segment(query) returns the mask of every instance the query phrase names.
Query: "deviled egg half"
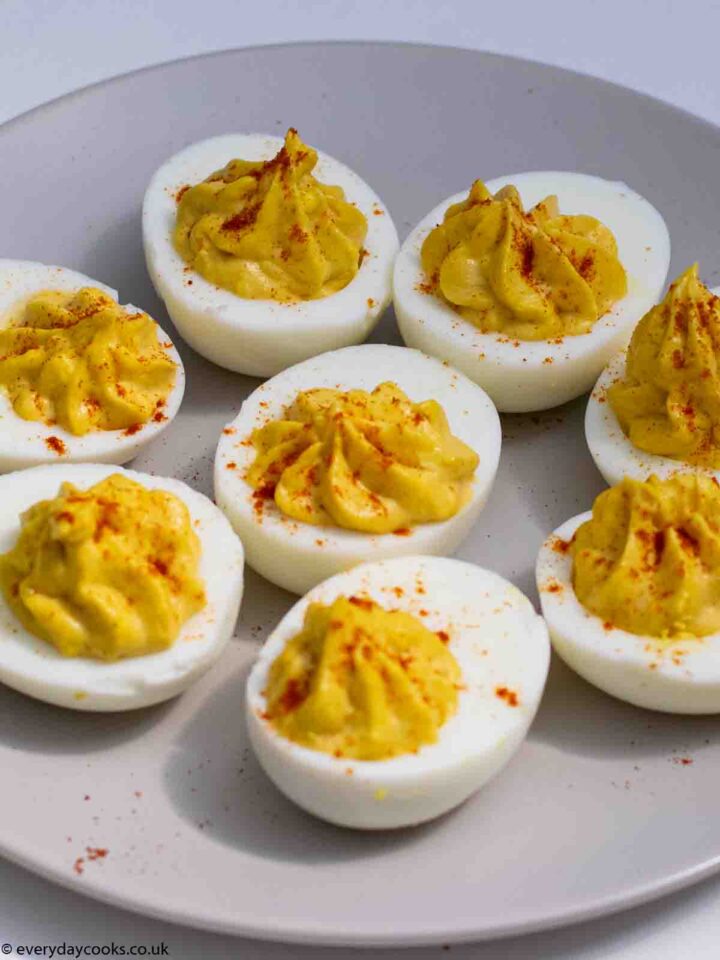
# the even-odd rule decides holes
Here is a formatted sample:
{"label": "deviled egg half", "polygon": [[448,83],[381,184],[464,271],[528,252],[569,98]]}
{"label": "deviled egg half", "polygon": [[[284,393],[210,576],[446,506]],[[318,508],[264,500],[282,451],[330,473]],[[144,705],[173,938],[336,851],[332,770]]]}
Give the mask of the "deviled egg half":
{"label": "deviled egg half", "polygon": [[626,344],[636,323],[658,297],[665,283],[670,257],[670,240],[664,220],[650,203],[626,185],[579,173],[538,171],[474,182],[470,192],[451,196],[422,219],[401,247],[394,271],[394,306],[404,342],[448,362],[486,389],[501,412],[523,412],[546,409],[568,401],[590,389],[610,357]]}
{"label": "deviled egg half", "polygon": [[647,312],[636,328],[627,351],[622,350],[610,360],[590,395],[585,418],[585,430],[589,451],[607,483],[616,485],[625,476],[643,480],[652,474],[664,479],[681,470],[698,472],[720,479],[720,297],[699,280],[697,265],[692,266],[673,282],[664,300]]}
{"label": "deviled egg half", "polygon": [[215,499],[243,540],[249,564],[272,582],[300,594],[330,576],[365,561],[407,554],[451,554],[470,530],[488,498],[500,458],[501,432],[498,414],[484,391],[458,372],[420,352],[396,346],[368,344],[327,353],[298,364],[264,383],[244,403],[237,418],[222,431],[215,462]]}
{"label": "deviled egg half", "polygon": [[180,482],[106,465],[60,464],[33,468],[0,477],[0,682],[34,698],[64,707],[87,711],[120,711],[148,706],[176,696],[209,669],[221,654],[234,631],[243,591],[243,549],[225,517],[208,499]]}
{"label": "deviled egg half", "polygon": [[455,559],[414,556],[361,565],[321,583],[290,610],[265,643],[247,681],[246,710],[251,743],[263,768],[279,789],[305,810],[332,823],[363,829],[395,828],[420,823],[445,813],[469,797],[500,771],[521,745],[536,712],[547,676],[550,648],[545,623],[518,589],[492,572]]}
{"label": "deviled egg half", "polygon": [[685,472],[663,480],[653,476],[644,482],[628,478],[598,496],[591,511],[564,522],[543,544],[537,562],[537,581],[542,609],[555,650],[570,667],[601,690],[638,706],[671,713],[692,714],[720,713],[720,488],[713,478]]}
{"label": "deviled egg half", "polygon": [[58,461],[126,464],[170,424],[180,407],[185,387],[184,369],[180,357],[168,336],[149,316],[131,305],[119,306],[117,291],[73,270],[28,261],[0,260],[0,473]]}
{"label": "deviled egg half", "polygon": [[156,289],[181,335],[196,351],[220,366],[249,375],[267,377],[313,355],[364,341],[391,299],[392,269],[398,246],[397,234],[387,208],[368,185],[344,164],[303,144],[293,128],[284,139],[262,134],[230,134],[195,143],[170,158],[154,175],[146,191],[143,209],[143,233],[147,267]]}

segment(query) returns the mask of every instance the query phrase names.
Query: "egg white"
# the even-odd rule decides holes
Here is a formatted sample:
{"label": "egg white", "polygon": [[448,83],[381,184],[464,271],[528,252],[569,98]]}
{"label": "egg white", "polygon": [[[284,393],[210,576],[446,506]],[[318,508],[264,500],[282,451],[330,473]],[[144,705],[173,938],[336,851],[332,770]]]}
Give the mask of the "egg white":
{"label": "egg white", "polygon": [[[325,581],[296,603],[268,638],[248,678],[246,692],[247,721],[251,742],[263,768],[283,793],[310,813],[339,825],[365,829],[397,828],[429,820],[457,806],[500,771],[520,746],[535,715],[547,676],[550,646],[545,623],[519,589],[492,572],[459,560],[414,555],[366,564]],[[265,695],[269,668],[289,640],[301,630],[307,606],[313,602],[328,604],[340,596],[365,595],[388,609],[403,610],[418,617],[430,630],[445,630],[450,634],[449,647],[463,672],[457,710],[440,729],[437,742],[412,753],[380,761],[363,761],[336,757],[296,744],[278,733],[265,717],[267,706]],[[515,707],[497,693],[502,687],[518,696]]]}
{"label": "egg white", "polygon": [[[320,355],[287,370],[261,385],[243,404],[238,417],[225,428],[218,445],[215,462],[215,499],[243,540],[249,564],[269,580],[299,595],[331,575],[365,561],[416,553],[451,554],[473,526],[489,495],[500,458],[501,430],[498,414],[484,391],[461,374],[420,352],[397,346],[368,344]],[[446,521],[416,525],[405,537],[392,534],[374,535],[333,526],[319,526],[297,522],[281,513],[272,500],[266,502],[260,515],[256,512],[252,489],[243,477],[255,458],[255,449],[246,441],[254,429],[279,417],[300,391],[318,387],[371,390],[387,380],[395,382],[415,403],[432,398],[443,406],[452,432],[478,453],[480,461],[474,477],[471,499],[457,514]]]}
{"label": "egg white", "polygon": [[483,333],[439,298],[418,288],[425,280],[420,259],[421,245],[450,205],[466,198],[467,191],[454,195],[435,208],[414,228],[399,252],[394,272],[394,307],[404,342],[450,363],[484,388],[501,412],[529,412],[557,406],[589,390],[609,358],[626,345],[638,320],[656,301],[665,284],[670,258],[670,238],[663,217],[650,203],[621,182],[611,182],[589,175],[565,172],[532,172],[499,177],[485,184],[493,194],[508,184],[516,185],[526,210],[551,194],[557,195],[561,214],[589,214],[601,220],[616,235],[619,257],[628,275],[628,293],[585,334],[554,340],[527,341],[513,339],[498,333]]}
{"label": "egg white", "polygon": [[[158,340],[166,354],[176,365],[175,383],[162,410],[165,419],[159,422],[149,421],[131,435],[122,430],[95,430],[78,437],[57,425],[23,419],[16,413],[5,390],[0,387],[0,473],[51,463],[87,462],[123,464],[134,458],[141,450],[167,428],[179,410],[185,390],[185,372],[180,356],[166,333],[158,325],[157,332]],[[4,324],[17,306],[39,292],[47,290],[75,291],[83,287],[94,286],[118,301],[117,291],[74,270],[27,261],[0,260],[0,327]],[[130,304],[122,308],[131,313],[143,312]],[[57,453],[55,448],[64,449],[63,453]],[[54,444],[51,438],[59,440],[60,444]]]}
{"label": "egg white", "polygon": [[[680,472],[692,472],[714,477],[720,481],[720,470],[704,467],[667,457],[648,453],[636,447],[624,432],[607,398],[607,390],[614,382],[624,379],[626,366],[626,350],[622,350],[612,358],[603,371],[589,397],[585,418],[585,434],[589,450],[598,469],[608,484],[612,486],[618,483],[626,476],[643,481],[653,474],[664,480]],[[720,286],[710,292],[720,297]]]}
{"label": "egg white", "polygon": [[632,633],[606,624],[582,605],[572,586],[572,558],[569,552],[556,547],[569,542],[580,525],[591,518],[593,512],[586,512],[565,522],[543,543],[537,560],[536,575],[542,610],[555,651],[572,669],[589,682],[612,696],[638,706],[664,712],[683,714],[707,714],[720,712],[720,633],[695,639],[670,641]]}
{"label": "egg white", "polygon": [[41,466],[0,477],[0,554],[12,549],[20,532],[20,514],[38,501],[55,497],[65,480],[85,489],[117,472],[153,489],[163,489],[179,497],[187,506],[202,547],[199,570],[207,594],[207,606],[185,622],[173,646],[161,652],[111,662],[62,656],[52,645],[32,635],[20,623],[0,591],[0,682],[32,697],[67,708],[85,711],[122,711],[153,705],[178,695],[203,674],[218,659],[234,632],[243,590],[243,547],[222,513],[206,497],[177,480],[147,475],[115,466],[87,464]]}
{"label": "egg white", "polygon": [[319,152],[314,174],[320,182],[342,187],[347,198],[367,217],[368,229],[364,247],[368,251],[355,278],[342,290],[322,299],[290,303],[242,298],[205,280],[201,275],[189,269],[171,241],[176,221],[178,191],[186,184],[196,184],[234,158],[265,161],[278,154],[284,139],[262,134],[230,134],[198,142],[175,154],[158,169],[147,188],[143,208],[143,235],[147,267],[155,287],[181,336],[200,354],[220,366],[249,375],[267,377],[318,353],[361,342],[368,336],[391,299],[392,267],[398,248],[397,232],[387,209],[374,192],[357,174],[331,156]]}

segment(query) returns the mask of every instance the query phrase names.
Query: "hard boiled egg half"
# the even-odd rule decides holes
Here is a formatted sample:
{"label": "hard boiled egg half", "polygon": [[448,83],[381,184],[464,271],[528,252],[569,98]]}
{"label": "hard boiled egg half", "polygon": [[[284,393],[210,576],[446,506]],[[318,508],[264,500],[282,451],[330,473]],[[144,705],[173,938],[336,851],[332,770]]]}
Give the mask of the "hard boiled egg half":
{"label": "hard boiled egg half", "polygon": [[[696,463],[691,464],[683,460],[651,453],[637,447],[623,430],[608,398],[608,390],[615,383],[625,379],[627,350],[621,350],[608,363],[590,394],[585,417],[585,434],[589,450],[598,469],[609,485],[617,484],[626,476],[644,480],[651,475],[666,478],[682,470],[688,470],[713,476],[720,481],[720,470]],[[716,296],[720,296],[720,287],[710,291]]]}
{"label": "hard boiled egg half", "polygon": [[[688,630],[667,634],[657,627],[655,610],[665,611],[672,627],[684,627],[684,619],[695,627],[712,616],[718,623],[717,552],[712,546],[720,538],[714,516],[703,519],[689,510],[682,525],[674,523],[669,511],[657,514],[645,509],[642,500],[632,500],[638,482],[627,480],[598,497],[594,509],[568,520],[548,537],[538,555],[536,573],[541,605],[555,651],[581,677],[612,696],[643,708],[677,714],[707,714],[720,712],[720,632],[715,628],[697,635]],[[575,587],[573,540],[582,526],[606,514],[609,496],[629,498],[629,525],[623,526],[622,549],[612,566],[598,549],[586,554],[588,564],[595,564],[591,582],[595,597],[601,589],[617,589],[625,580],[625,596],[620,616],[594,612],[581,601]],[[672,484],[677,477],[662,481],[652,478],[644,485]],[[635,610],[634,623],[625,623],[621,616]],[[613,550],[613,538],[608,534],[602,546]],[[696,478],[686,474],[680,483],[694,483]]]}
{"label": "hard boiled egg half", "polygon": [[591,215],[611,230],[617,243],[617,255],[627,275],[627,292],[588,332],[542,340],[531,340],[505,335],[500,331],[484,332],[456,312],[450,304],[430,289],[419,258],[423,243],[451,206],[466,199],[467,192],[454,195],[433,209],[412,231],[399,252],[394,273],[394,305],[401,333],[407,344],[450,363],[488,391],[500,412],[524,412],[546,409],[564,403],[590,389],[606,362],[628,342],[634,325],[659,296],[665,282],[670,256],[670,243],[667,228],[661,215],[650,203],[622,182],[611,182],[592,175],[554,171],[538,171],[500,177],[485,183],[492,195],[512,184],[518,190],[525,212],[549,196],[557,196],[560,215]]}
{"label": "hard boiled egg half", "polygon": [[[220,655],[233,634],[243,591],[243,547],[222,513],[207,498],[177,480],[152,476],[112,466],[89,464],[60,464],[33,468],[0,477],[0,555],[9,552],[18,541],[22,515],[37,502],[55,499],[65,481],[84,491],[116,473],[153,490],[164,490],[180,499],[189,512],[191,523],[200,543],[199,576],[204,586],[205,602],[201,609],[184,622],[174,643],[165,650],[111,661],[79,656],[63,656],[52,644],[27,631],[7,602],[4,592],[0,589],[0,682],[32,697],[67,708],[86,711],[115,711],[142,708],[176,696],[207,671]],[[114,603],[111,589],[106,603]]]}
{"label": "hard boiled egg half", "polygon": [[[181,405],[185,384],[184,368],[180,357],[168,336],[159,326],[155,325],[157,343],[152,346],[174,365],[174,376],[171,389],[163,403],[146,422],[129,424],[123,429],[94,429],[79,435],[43,419],[25,419],[17,413],[6,389],[0,384],[0,473],[46,463],[67,462],[125,463],[132,459],[148,444],[159,436],[173,420]],[[35,296],[49,291],[73,294],[85,288],[96,288],[117,302],[118,294],[113,289],[73,270],[29,261],[0,260],[0,332],[21,321],[24,306]],[[102,342],[104,334],[98,333],[94,344],[85,347],[94,351],[100,364],[112,363],[114,368],[109,373],[112,391],[121,398],[126,367],[123,350],[114,350]],[[74,399],[85,391],[84,384],[75,382],[67,358],[57,354],[45,367],[55,366],[55,381],[64,385],[68,403],[84,403],[85,399]],[[125,305],[122,309],[131,315],[144,313],[136,307]],[[128,356],[131,364],[138,360],[138,356]],[[18,344],[18,353],[24,352],[23,344]],[[9,357],[0,356],[0,364]]]}
{"label": "hard boiled egg half", "polygon": [[[244,403],[237,418],[225,428],[219,442],[215,462],[215,499],[242,539],[250,565],[269,580],[293,592],[302,594],[325,578],[364,561],[415,553],[451,554],[473,526],[489,495],[499,461],[501,441],[500,419],[490,399],[480,387],[446,365],[415,350],[388,345],[367,344],[326,353],[292,367],[261,385]],[[252,439],[253,432],[280,419],[301,392],[326,388],[343,391],[362,390],[369,392],[390,381],[416,403],[432,399],[441,405],[452,434],[478,455],[477,466],[468,483],[467,497],[456,513],[443,521],[423,523],[379,535],[330,524],[321,525],[292,519],[280,510],[272,496],[267,497],[248,483],[247,474],[257,456]]]}
{"label": "hard boiled egg half", "polygon": [[[229,134],[198,142],[175,154],[158,169],[148,186],[143,207],[143,238],[148,269],[155,287],[180,334],[200,354],[220,366],[253,376],[268,377],[308,357],[365,340],[391,299],[392,268],[398,247],[397,234],[388,210],[372,189],[351,169],[327,154],[320,153],[313,174],[320,183],[343,189],[345,199],[364,215],[368,225],[359,267],[353,279],[340,290],[317,299],[295,299],[287,303],[272,299],[246,299],[209,281],[188,266],[173,243],[179,199],[185,187],[199,183],[237,157],[247,161],[270,161],[285,148],[282,138],[260,134]],[[280,270],[289,245],[293,240],[293,229],[278,228],[276,251]]]}
{"label": "hard boiled egg half", "polygon": [[[549,664],[548,630],[526,597],[506,580],[489,571],[454,559],[414,556],[365,564],[325,581],[300,600],[281,621],[263,647],[247,681],[246,709],[251,742],[262,766],[281,791],[307,811],[334,824],[363,829],[395,828],[419,823],[439,816],[461,803],[501,770],[520,746],[533,719],[543,691]],[[266,693],[274,661],[301,630],[310,604],[330,605],[340,597],[360,605],[374,603],[388,611],[403,611],[441,638],[458,668],[456,708],[439,727],[435,741],[385,759],[361,760],[308,747],[280,733],[269,717]],[[363,708],[362,693],[346,702],[348,723]],[[301,690],[287,702],[293,710],[310,691]],[[369,663],[373,652],[360,653]]]}

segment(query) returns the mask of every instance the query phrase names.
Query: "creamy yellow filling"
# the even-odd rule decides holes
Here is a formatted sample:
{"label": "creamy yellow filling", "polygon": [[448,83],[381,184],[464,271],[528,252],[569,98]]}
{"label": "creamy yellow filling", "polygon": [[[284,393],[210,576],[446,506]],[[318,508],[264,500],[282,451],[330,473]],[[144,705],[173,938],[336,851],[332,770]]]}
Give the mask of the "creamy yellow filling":
{"label": "creamy yellow filling", "polygon": [[46,291],[33,296],[10,325],[0,329],[0,387],[5,390],[16,413],[25,420],[56,424],[79,437],[95,430],[116,430],[134,428],[153,419],[165,420],[163,409],[175,383],[176,367],[158,340],[157,324],[145,313],[130,314],[104,292],[95,288],[83,288],[76,292]]}
{"label": "creamy yellow filling", "polygon": [[654,476],[643,482],[625,478],[621,483],[599,495],[594,504],[592,518],[578,529],[572,543],[574,590],[582,604],[606,623],[636,634],[660,638],[697,637],[720,631],[720,488],[712,478],[688,474],[679,474],[663,482]]}
{"label": "creamy yellow filling", "polygon": [[142,655],[166,649],[174,643],[184,622],[206,605],[205,590],[198,571],[201,547],[185,503],[164,490],[150,489],[118,473],[84,490],[64,482],[57,497],[38,502],[23,514],[20,534],[14,547],[0,558],[0,585],[12,610],[28,630],[54,646],[64,656],[111,660]]}
{"label": "creamy yellow filling", "polygon": [[382,383],[370,393],[359,389],[346,392],[324,388],[300,392],[281,420],[271,421],[251,435],[256,457],[245,478],[255,490],[258,504],[271,497],[284,515],[309,524],[332,525],[374,534],[408,531],[415,524],[449,519],[469,500],[478,454],[452,434],[442,407],[433,400],[415,404],[393,383]]}
{"label": "creamy yellow filling", "polygon": [[303,143],[294,129],[289,130],[279,154],[265,162],[235,159],[203,181],[184,190],[179,203],[174,238],[175,246],[185,261],[207,280],[246,299],[271,299],[279,301],[311,300],[325,297],[348,286],[359,270],[367,227],[366,217],[356,206],[346,200],[341,187],[324,184],[312,175],[318,160],[316,151]]}
{"label": "creamy yellow filling", "polygon": [[628,349],[625,377],[608,388],[608,399],[624,431],[635,446],[646,452],[716,469],[720,468],[720,300],[701,283],[696,264],[686,270],[670,287],[665,299],[646,314],[635,329]]}
{"label": "creamy yellow filling", "polygon": [[267,719],[287,738],[312,749],[340,757],[364,760],[381,760],[417,751],[420,747],[437,741],[441,726],[456,711],[461,674],[459,665],[447,646],[447,637],[432,632],[417,618],[405,612],[388,610],[362,597],[339,597],[330,605],[312,604],[308,607],[302,631],[290,640],[271,666],[266,692]]}
{"label": "creamy yellow filling", "polygon": [[572,216],[560,215],[556,196],[549,197],[525,213],[518,192],[510,185],[493,196],[481,181],[475,181],[467,198],[446,210],[444,220],[429,233],[422,247],[421,258],[426,280],[422,288],[441,297],[463,317],[484,332],[495,332],[521,340],[540,340],[587,333],[596,321],[627,293],[627,281],[612,232],[598,220],[586,215]]}

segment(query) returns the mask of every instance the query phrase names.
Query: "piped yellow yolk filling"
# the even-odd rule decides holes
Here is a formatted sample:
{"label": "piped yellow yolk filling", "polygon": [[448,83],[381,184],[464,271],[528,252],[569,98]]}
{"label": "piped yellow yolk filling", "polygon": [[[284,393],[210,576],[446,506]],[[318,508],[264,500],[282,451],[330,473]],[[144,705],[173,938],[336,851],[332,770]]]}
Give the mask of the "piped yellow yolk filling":
{"label": "piped yellow yolk filling", "polygon": [[585,333],[627,293],[627,275],[618,258],[616,241],[611,231],[594,217],[560,215],[557,198],[551,195],[526,213],[515,186],[507,186],[493,196],[479,179],[473,184],[467,199],[448,208],[443,221],[425,238],[420,255],[426,282],[421,289],[438,295],[463,317],[481,330],[523,340],[541,340]]}
{"label": "piped yellow yolk filling", "polygon": [[246,299],[270,299],[282,302],[323,298],[346,287],[359,271],[367,229],[367,219],[357,207],[346,200],[342,188],[321,183],[312,175],[318,160],[317,152],[304,144],[292,127],[286,135],[284,146],[274,158],[265,162],[234,159],[204,180],[181,193],[173,241],[177,250],[189,265],[210,282]]}
{"label": "piped yellow yolk filling", "polygon": [[272,421],[253,432],[251,439],[257,455],[245,477],[259,499],[272,498],[282,513],[295,520],[318,525],[332,525],[373,534],[407,532],[414,524],[445,520],[455,515],[471,496],[473,476],[479,462],[476,452],[452,434],[442,407],[433,400],[415,404],[393,383],[382,383],[370,393],[362,390],[342,391],[322,388],[300,392],[281,420]]}
{"label": "piped yellow yolk filling", "polygon": [[283,736],[306,747],[341,757],[362,760],[381,760],[417,751],[420,747],[436,742],[443,723],[456,712],[461,673],[458,663],[443,640],[412,615],[401,611],[390,611],[363,597],[339,597],[330,606],[311,604],[307,609],[302,631],[292,638],[271,666],[266,690],[267,718]]}
{"label": "piped yellow yolk filling", "polygon": [[23,514],[20,534],[14,547],[0,558],[0,585],[10,606],[24,627],[68,657],[87,657],[109,661],[161,651],[173,645],[184,622],[206,604],[204,586],[198,572],[201,547],[186,506],[176,495],[150,488],[117,473],[83,491],[65,482],[56,498],[38,502]]}
{"label": "piped yellow yolk filling", "polygon": [[670,287],[665,299],[646,314],[635,328],[628,350],[625,377],[608,388],[608,399],[624,431],[634,446],[646,452],[716,469],[720,468],[720,301],[701,283],[696,263],[683,273]]}
{"label": "piped yellow yolk filling", "polygon": [[175,382],[176,366],[159,343],[156,323],[145,313],[130,314],[104,292],[95,288],[83,288],[76,292],[48,291],[34,295],[10,324],[0,330],[0,387],[5,390],[16,414],[26,420],[56,424],[78,437],[94,430],[119,430],[141,425],[153,419],[166,419],[162,411]]}
{"label": "piped yellow yolk filling", "polygon": [[573,561],[573,587],[580,602],[609,625],[640,635],[663,639],[700,637],[720,630],[720,488],[712,478],[688,474],[679,474],[663,482],[654,476],[643,482],[626,478],[618,485],[599,495],[594,504],[592,518],[577,530],[571,546]]}

